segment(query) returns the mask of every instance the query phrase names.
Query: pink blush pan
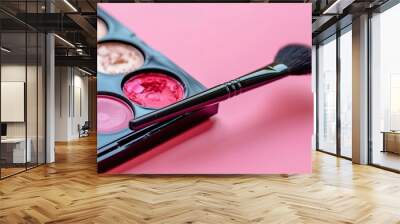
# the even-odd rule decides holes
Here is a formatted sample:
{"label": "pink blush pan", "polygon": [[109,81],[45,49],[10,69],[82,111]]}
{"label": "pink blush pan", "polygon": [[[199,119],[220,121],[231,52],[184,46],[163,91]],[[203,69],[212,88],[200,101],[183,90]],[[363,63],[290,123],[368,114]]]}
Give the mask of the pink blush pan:
{"label": "pink blush pan", "polygon": [[97,98],[97,131],[102,134],[109,134],[118,132],[124,129],[128,128],[129,121],[134,118],[133,112],[130,106],[122,100],[115,97],[104,95],[99,95]]}
{"label": "pink blush pan", "polygon": [[132,101],[137,104],[143,107],[150,108],[161,108],[174,103],[184,98],[184,88],[180,82],[174,78],[170,76],[157,72],[147,72],[135,75],[125,82],[123,86],[123,91],[126,96]]}

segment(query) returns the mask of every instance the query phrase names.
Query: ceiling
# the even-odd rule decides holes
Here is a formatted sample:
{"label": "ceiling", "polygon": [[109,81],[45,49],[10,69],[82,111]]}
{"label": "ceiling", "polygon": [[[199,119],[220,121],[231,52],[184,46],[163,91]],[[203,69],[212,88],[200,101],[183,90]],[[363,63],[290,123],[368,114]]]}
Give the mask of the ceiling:
{"label": "ceiling", "polygon": [[[76,0],[0,0],[0,25],[2,32],[2,46],[12,49],[12,53],[8,54],[9,59],[13,57],[20,58],[28,52],[28,56],[35,53],[37,49],[36,36],[28,33],[31,32],[54,32],[59,36],[55,39],[56,51],[56,63],[63,65],[70,65],[72,61],[77,66],[85,66],[92,71],[96,71],[96,4],[102,2],[183,2],[176,0]],[[312,7],[313,39],[322,36],[339,20],[348,15],[355,15],[360,12],[376,7],[388,0],[232,0],[228,2],[257,2],[282,3],[312,3]],[[184,2],[227,2],[222,0],[192,0]],[[44,47],[40,42],[38,48]],[[25,40],[25,32],[28,32],[27,37]],[[27,41],[27,50],[24,49]]]}
{"label": "ceiling", "polygon": [[[15,63],[33,60],[38,56],[37,51],[44,49],[44,43],[40,42],[43,38],[43,32],[54,32],[57,36],[55,40],[56,65],[61,64],[66,64],[71,65],[71,61],[75,62],[75,66],[83,67],[95,74],[96,66],[96,9],[97,1],[89,0],[0,0],[0,15],[1,45],[12,51],[7,53],[2,50],[2,61],[9,61]],[[68,58],[58,56],[68,56]]]}
{"label": "ceiling", "polygon": [[[24,32],[53,32],[58,35],[55,40],[56,65],[73,65],[85,67],[89,70],[96,71],[96,4],[102,2],[172,2],[174,1],[156,0],[116,0],[31,0],[0,0],[0,24],[2,32],[2,45],[13,51],[7,54],[7,59],[22,60],[26,57],[31,58],[35,56],[38,47],[33,43],[26,45],[25,41],[30,42],[32,37],[28,34],[26,39]],[[268,0],[266,1],[254,0],[250,2],[309,2],[309,0]],[[248,2],[250,1],[234,0],[231,2]],[[202,2],[193,0],[192,2]],[[207,2],[217,2],[215,0]]]}
{"label": "ceiling", "polygon": [[313,0],[313,17],[312,22],[313,44],[319,43],[323,40],[334,34],[339,30],[351,24],[353,17],[357,17],[361,14],[371,12],[383,4],[390,0]]}

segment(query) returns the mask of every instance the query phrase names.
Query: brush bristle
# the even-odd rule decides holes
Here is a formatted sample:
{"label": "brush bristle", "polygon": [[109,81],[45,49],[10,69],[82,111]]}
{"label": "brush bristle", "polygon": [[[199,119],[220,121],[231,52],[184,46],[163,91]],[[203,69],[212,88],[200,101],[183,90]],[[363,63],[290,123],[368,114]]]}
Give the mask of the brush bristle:
{"label": "brush bristle", "polygon": [[288,67],[288,71],[293,74],[306,74],[311,72],[311,48],[305,45],[297,44],[291,44],[285,46],[279,50],[279,51],[275,57],[275,63],[283,64],[287,66]]}

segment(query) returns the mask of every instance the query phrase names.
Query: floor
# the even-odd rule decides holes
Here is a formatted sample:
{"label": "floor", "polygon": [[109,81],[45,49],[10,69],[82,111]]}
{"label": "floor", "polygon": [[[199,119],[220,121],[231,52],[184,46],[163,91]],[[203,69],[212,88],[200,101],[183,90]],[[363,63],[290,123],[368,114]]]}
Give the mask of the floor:
{"label": "floor", "polygon": [[176,224],[183,223],[375,223],[400,223],[400,175],[369,166],[352,165],[350,161],[338,158],[319,152],[314,153],[313,174],[303,175],[263,175],[189,176],[115,176],[97,175],[95,162],[96,154],[94,136],[67,144],[58,144],[56,152],[57,163],[39,167],[18,175],[0,181],[0,223],[172,223]]}
{"label": "floor", "polygon": [[[22,172],[26,170],[25,165],[19,165],[19,167],[14,167],[0,168],[1,170],[1,178],[5,178],[11,175]],[[35,164],[27,164],[27,169],[30,169],[36,167],[34,166],[38,166]]]}
{"label": "floor", "polygon": [[387,167],[398,170],[400,170],[400,155],[390,152],[383,152],[379,150],[375,150],[373,154],[373,163],[379,165]]}
{"label": "floor", "polygon": [[21,172],[25,170],[25,168],[0,168],[1,170],[1,178],[3,178],[17,173]]}

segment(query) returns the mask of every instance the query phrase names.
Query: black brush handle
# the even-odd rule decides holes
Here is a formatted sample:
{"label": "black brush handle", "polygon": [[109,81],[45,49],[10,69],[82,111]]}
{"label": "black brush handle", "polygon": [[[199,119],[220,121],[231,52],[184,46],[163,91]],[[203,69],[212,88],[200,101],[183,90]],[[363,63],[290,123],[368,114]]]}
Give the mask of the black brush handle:
{"label": "black brush handle", "polygon": [[214,104],[261,86],[286,76],[288,72],[288,66],[281,64],[271,64],[246,75],[209,89],[187,98],[148,114],[136,118],[130,121],[129,127],[133,130],[138,130],[154,124],[168,120],[178,116],[198,110],[206,106]]}

